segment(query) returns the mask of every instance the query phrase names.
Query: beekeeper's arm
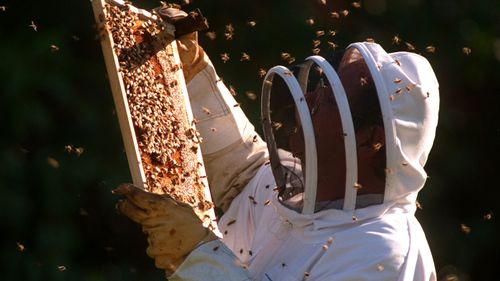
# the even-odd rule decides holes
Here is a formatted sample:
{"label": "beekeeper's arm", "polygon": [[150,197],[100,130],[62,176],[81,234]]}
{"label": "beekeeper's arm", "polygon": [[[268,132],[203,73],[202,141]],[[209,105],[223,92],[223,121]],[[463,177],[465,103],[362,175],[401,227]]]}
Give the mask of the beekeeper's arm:
{"label": "beekeeper's arm", "polygon": [[194,116],[197,121],[196,127],[203,139],[201,146],[210,188],[215,205],[225,211],[229,208],[231,201],[237,196],[267,159],[267,149],[265,143],[257,134],[254,128],[222,81],[217,75],[212,63],[202,48],[198,45],[196,32],[178,38],[178,47]]}

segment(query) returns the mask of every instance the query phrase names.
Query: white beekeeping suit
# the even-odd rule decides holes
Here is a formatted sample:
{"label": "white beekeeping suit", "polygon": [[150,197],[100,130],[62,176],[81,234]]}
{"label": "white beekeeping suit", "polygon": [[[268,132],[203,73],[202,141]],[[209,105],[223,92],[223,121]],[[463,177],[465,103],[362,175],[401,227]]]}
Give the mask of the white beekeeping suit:
{"label": "white beekeeping suit", "polygon": [[[294,203],[280,201],[276,188],[275,176],[269,164],[267,148],[220,79],[209,61],[206,67],[191,79],[188,88],[198,128],[204,140],[202,146],[210,184],[215,203],[225,211],[219,222],[222,239],[202,244],[189,255],[169,280],[376,280],[424,281],[436,280],[433,260],[424,233],[414,215],[418,190],[422,188],[427,177],[423,167],[433,143],[437,124],[439,103],[438,83],[431,67],[426,59],[414,53],[402,52],[387,54],[377,43],[354,43],[347,48],[360,53],[368,66],[376,88],[383,118],[386,146],[386,180],[382,203],[363,206],[363,195],[331,203],[340,207],[329,208],[308,214],[291,207]],[[293,166],[300,175],[300,165],[290,153],[280,151],[280,160],[283,166]],[[355,209],[341,207],[346,200],[354,200]]]}

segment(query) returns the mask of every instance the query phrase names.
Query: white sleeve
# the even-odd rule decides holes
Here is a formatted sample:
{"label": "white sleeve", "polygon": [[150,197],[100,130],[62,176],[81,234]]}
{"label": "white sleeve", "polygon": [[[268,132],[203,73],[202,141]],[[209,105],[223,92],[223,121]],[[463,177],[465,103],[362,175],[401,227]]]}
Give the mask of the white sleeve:
{"label": "white sleeve", "polygon": [[209,61],[207,66],[192,79],[187,86],[193,113],[197,121],[196,127],[203,139],[201,145],[202,152],[206,168],[210,188],[215,205],[225,211],[229,206],[233,198],[237,196],[267,159],[267,148],[265,142],[260,138],[240,107],[225,85],[217,75],[212,63]]}
{"label": "white sleeve", "polygon": [[220,240],[214,240],[201,245],[191,252],[185,260],[175,272],[170,276],[166,278],[171,281],[198,281],[202,280],[207,281],[219,281],[223,280],[234,281],[251,281],[252,279],[248,270],[244,268],[238,258]]}

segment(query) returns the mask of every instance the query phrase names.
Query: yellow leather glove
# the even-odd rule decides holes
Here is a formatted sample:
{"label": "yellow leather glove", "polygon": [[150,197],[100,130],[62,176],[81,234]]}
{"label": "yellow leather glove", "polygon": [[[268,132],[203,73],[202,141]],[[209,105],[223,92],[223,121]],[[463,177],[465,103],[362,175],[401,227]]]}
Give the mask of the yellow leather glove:
{"label": "yellow leather glove", "polygon": [[122,184],[112,192],[116,194],[123,195],[127,198],[117,203],[117,207],[121,213],[125,215],[135,222],[140,224],[144,232],[147,236],[147,240],[149,245],[146,252],[149,256],[155,260],[156,267],[166,271],[167,276],[171,275],[182,263],[187,255],[195,248],[202,243],[214,240],[218,238],[213,232],[203,226],[202,222],[194,212],[193,208],[188,204],[177,201],[168,195],[161,195],[147,192],[131,184]]}
{"label": "yellow leather glove", "polygon": [[[183,71],[185,78],[187,84],[193,79],[193,77],[206,67],[209,61],[203,49],[198,43],[198,36],[196,31],[182,36],[177,39],[178,50],[183,68]],[[179,9],[172,7],[161,7],[154,10],[167,22],[174,23],[190,15]]]}

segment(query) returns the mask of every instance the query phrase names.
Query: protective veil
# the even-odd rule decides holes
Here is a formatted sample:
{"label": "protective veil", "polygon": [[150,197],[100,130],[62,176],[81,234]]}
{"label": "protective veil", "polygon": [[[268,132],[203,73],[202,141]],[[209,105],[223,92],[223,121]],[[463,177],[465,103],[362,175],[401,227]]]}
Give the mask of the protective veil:
{"label": "protective veil", "polygon": [[[423,167],[433,143],[438,117],[439,100],[438,83],[431,67],[426,59],[414,53],[402,52],[388,54],[377,44],[364,42],[350,45],[346,52],[357,52],[365,61],[376,89],[384,128],[386,153],[385,186],[382,200],[378,203],[360,207],[357,203],[361,197],[356,195],[357,168],[355,139],[351,114],[345,92],[340,81],[331,67],[319,57],[311,57],[306,69],[314,63],[322,68],[332,89],[341,117],[346,157],[346,179],[345,194],[339,208],[330,208],[315,212],[315,152],[314,141],[306,141],[306,154],[303,205],[299,211],[290,208],[279,199],[278,193],[280,184],[286,185],[286,176],[280,175],[282,167],[294,167],[300,177],[301,168],[291,154],[277,150],[268,124],[265,129],[270,148],[271,165],[263,165],[235,198],[219,222],[224,244],[216,246],[233,251],[224,256],[215,250],[213,255],[207,247],[214,247],[209,243],[201,246],[190,254],[174,276],[185,276],[177,280],[210,280],[195,268],[202,256],[204,265],[213,268],[230,268],[224,280],[257,280],[412,280],[421,281],[436,280],[434,265],[424,233],[414,216],[417,193],[423,186],[427,177]],[[305,138],[310,135],[310,113],[302,95],[305,90],[306,72],[298,73],[298,82],[285,68],[279,67],[269,72],[266,81],[272,82],[273,75],[279,75],[296,94],[294,99]],[[266,101],[266,83],[264,83],[263,105]],[[264,109],[264,124],[269,116]]]}

